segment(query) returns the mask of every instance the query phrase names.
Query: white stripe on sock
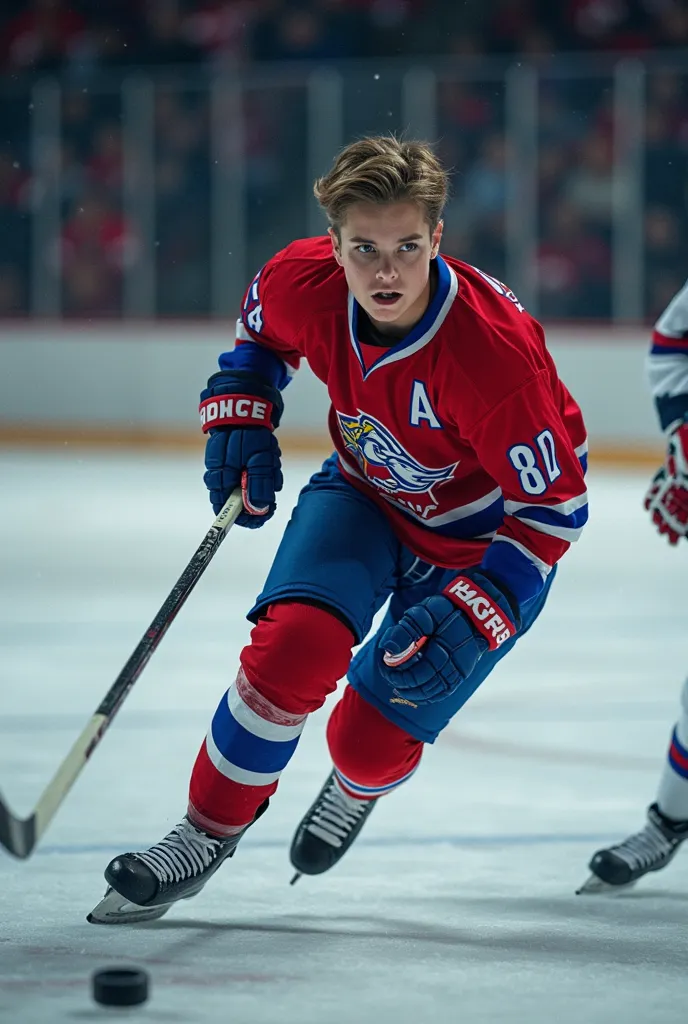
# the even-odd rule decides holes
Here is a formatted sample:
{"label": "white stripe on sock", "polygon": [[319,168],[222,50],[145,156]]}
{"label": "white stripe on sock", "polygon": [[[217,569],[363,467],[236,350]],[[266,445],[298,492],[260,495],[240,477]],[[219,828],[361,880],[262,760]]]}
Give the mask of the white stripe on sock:
{"label": "white stripe on sock", "polygon": [[228,761],[219,750],[212,736],[213,732],[209,731],[206,737],[206,748],[210,760],[222,775],[234,782],[251,786],[266,786],[279,779],[282,770],[265,773],[257,772],[242,768]]}
{"label": "white stripe on sock", "polygon": [[[688,779],[681,776],[674,770],[667,757],[663,768],[657,793],[657,803],[663,814],[675,821],[688,821]],[[681,712],[676,727],[677,738],[684,748],[688,750],[688,678],[684,684],[681,697]]]}

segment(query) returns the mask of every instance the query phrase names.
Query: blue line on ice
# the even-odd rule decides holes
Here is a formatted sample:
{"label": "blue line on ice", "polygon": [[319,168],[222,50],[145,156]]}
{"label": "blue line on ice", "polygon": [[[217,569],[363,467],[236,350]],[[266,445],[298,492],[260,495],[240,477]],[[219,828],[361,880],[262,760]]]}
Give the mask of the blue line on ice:
{"label": "blue line on ice", "polygon": [[[612,841],[613,837],[609,834],[585,833],[556,833],[550,834],[477,835],[473,836],[449,835],[406,837],[393,836],[358,840],[357,846],[377,847],[437,846],[446,845],[461,847],[559,845],[570,843],[601,844]],[[96,843],[46,845],[38,848],[35,855],[49,856],[100,853],[118,853],[125,849],[130,850],[146,849],[146,841],[135,843],[102,844]],[[288,839],[251,840],[247,838],[241,848],[265,849],[284,848],[288,846]]]}

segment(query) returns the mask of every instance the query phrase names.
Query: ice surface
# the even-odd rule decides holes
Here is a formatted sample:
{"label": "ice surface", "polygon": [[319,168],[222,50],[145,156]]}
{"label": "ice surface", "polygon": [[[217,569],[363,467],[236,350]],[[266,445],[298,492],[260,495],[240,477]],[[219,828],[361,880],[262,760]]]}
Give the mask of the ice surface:
{"label": "ice surface", "polygon": [[[598,1024],[683,1021],[688,990],[688,857],[681,853],[671,867],[621,898],[574,897],[594,849],[639,827],[657,781],[686,666],[686,551],[669,549],[651,529],[640,506],[646,475],[591,475],[591,525],[566,558],[542,619],[425,755],[422,769],[406,787],[380,804],[350,855],[331,874],[289,887],[288,844],[294,827],[329,770],[323,731],[327,709],[312,718],[271,808],[202,894],[155,924],[121,929],[89,926],[84,917],[103,893],[102,869],[113,854],[155,842],[184,813],[189,769],[218,698],[230,681],[249,628],[242,617],[261,584],[290,508],[313,464],[290,460],[279,518],[259,532],[233,531],[144,673],[32,859],[20,864],[0,852],[0,1019],[24,1024],[112,1017],[89,1001],[88,976],[97,967],[134,963],[150,971],[153,996],[145,1009],[116,1013],[130,1020],[279,1024],[423,1022]],[[152,618],[212,520],[196,458],[5,452],[0,458],[0,787],[15,809],[28,812]]]}

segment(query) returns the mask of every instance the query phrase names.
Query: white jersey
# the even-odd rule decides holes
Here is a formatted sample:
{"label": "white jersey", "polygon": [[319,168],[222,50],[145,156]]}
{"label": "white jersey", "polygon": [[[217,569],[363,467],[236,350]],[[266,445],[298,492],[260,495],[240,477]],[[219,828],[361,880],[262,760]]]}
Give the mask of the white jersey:
{"label": "white jersey", "polygon": [[652,336],[652,345],[647,360],[648,375],[662,429],[666,430],[674,423],[688,415],[688,280],[674,297],[656,322]]}

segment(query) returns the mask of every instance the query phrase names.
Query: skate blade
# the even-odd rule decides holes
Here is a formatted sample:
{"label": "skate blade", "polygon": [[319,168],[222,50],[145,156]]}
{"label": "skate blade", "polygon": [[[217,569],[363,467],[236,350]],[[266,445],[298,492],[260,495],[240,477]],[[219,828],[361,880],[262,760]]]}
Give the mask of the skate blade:
{"label": "skate blade", "polygon": [[620,885],[613,885],[602,880],[593,874],[587,880],[580,888],[576,890],[576,895],[597,895],[614,896],[623,892],[627,892],[635,886],[635,881]]}
{"label": "skate blade", "polygon": [[302,872],[298,871],[296,871],[296,872],[291,879],[290,884],[292,886],[296,884],[302,876]]}
{"label": "skate blade", "polygon": [[140,923],[159,919],[169,910],[172,904],[167,904],[145,907],[134,904],[127,900],[109,886],[104,897],[87,916],[87,922],[94,924],[129,924]]}

